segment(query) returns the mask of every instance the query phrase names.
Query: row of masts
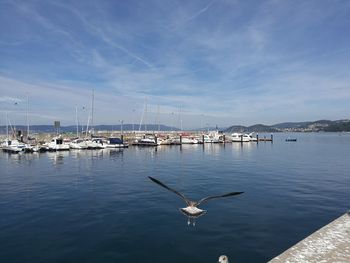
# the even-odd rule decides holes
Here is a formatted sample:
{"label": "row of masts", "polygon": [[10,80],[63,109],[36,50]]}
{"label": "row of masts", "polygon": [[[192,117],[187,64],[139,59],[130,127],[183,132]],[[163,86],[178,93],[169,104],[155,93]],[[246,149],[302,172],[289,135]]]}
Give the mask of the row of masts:
{"label": "row of masts", "polygon": [[[140,133],[143,122],[144,118],[145,120],[145,125],[144,123],[145,131],[147,131],[147,122],[148,104],[148,100],[146,96],[145,99],[144,109],[142,113],[140,122],[138,131],[139,131]],[[157,123],[158,127],[158,131],[160,131],[160,117],[159,119],[160,111],[160,107],[161,106],[157,105],[157,111],[155,123]],[[182,107],[180,105],[179,110],[180,128],[180,130],[183,130],[182,112]],[[174,127],[174,124],[172,124],[172,127]],[[173,112],[172,114],[174,114]]]}
{"label": "row of masts", "polygon": [[[28,139],[29,137],[30,132],[29,117],[29,97],[27,94],[26,107],[26,118],[27,134]],[[10,122],[8,115],[8,111],[7,110],[5,114],[6,116],[6,135],[8,139],[9,137],[9,125],[13,134],[14,132],[14,130],[11,123]]]}
{"label": "row of masts", "polygon": [[[91,108],[90,113],[88,116],[85,134],[86,138],[88,136],[88,132],[93,136],[95,132],[94,117],[94,106],[95,102],[94,103],[95,96],[93,88],[91,99]],[[146,133],[147,129],[148,105],[148,100],[146,96],[145,99],[144,108],[141,117],[138,131],[140,132],[143,125]],[[26,105],[26,115],[27,137],[29,138],[30,134],[29,107],[29,97],[27,94]],[[76,105],[75,108],[76,135],[79,138],[79,122],[80,122],[78,114],[78,105]],[[8,117],[8,112],[6,112],[6,134],[9,139],[9,125],[13,131],[13,129]],[[155,120],[158,126],[158,131],[160,131],[160,117],[159,119],[160,111],[160,107],[161,106],[157,105],[157,109],[156,120]],[[179,110],[180,130],[183,130],[182,112],[182,108],[180,105]],[[121,120],[121,130],[123,125],[124,120]],[[134,120],[133,123],[133,129],[135,132],[134,125]],[[174,123],[171,123],[172,127],[174,127]],[[174,112],[171,113],[174,115]],[[135,112],[135,110],[132,111]],[[83,133],[83,128],[82,131]]]}

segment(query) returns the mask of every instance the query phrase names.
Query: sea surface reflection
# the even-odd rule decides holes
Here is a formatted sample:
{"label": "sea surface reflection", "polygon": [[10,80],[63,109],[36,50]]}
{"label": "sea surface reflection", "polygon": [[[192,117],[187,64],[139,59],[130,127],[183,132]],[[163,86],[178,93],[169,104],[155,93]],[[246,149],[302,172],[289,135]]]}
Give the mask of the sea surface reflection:
{"label": "sea surface reflection", "polygon": [[[298,138],[297,142],[284,142],[289,134],[274,134],[274,142],[194,145],[150,147],[152,148],[133,147],[117,150],[78,151],[10,155],[0,152],[0,241],[1,245],[0,256],[2,262],[207,262],[216,262],[219,255],[227,254],[232,262],[265,262],[283,251],[304,237],[347,211],[350,180],[349,172],[350,134],[291,134]],[[186,217],[177,209],[184,206],[184,202],[174,194],[156,185],[149,180],[148,175],[157,178],[194,200],[210,195],[236,191],[245,191],[241,196],[212,201],[202,205],[208,213],[198,219],[195,227],[188,227]]]}

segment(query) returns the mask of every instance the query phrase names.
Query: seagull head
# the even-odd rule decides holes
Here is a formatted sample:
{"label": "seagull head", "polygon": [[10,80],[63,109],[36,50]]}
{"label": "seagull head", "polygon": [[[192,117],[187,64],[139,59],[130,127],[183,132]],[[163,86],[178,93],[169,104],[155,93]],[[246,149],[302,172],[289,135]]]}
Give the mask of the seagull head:
{"label": "seagull head", "polygon": [[226,255],[221,255],[219,258],[218,262],[221,263],[229,263],[228,258]]}

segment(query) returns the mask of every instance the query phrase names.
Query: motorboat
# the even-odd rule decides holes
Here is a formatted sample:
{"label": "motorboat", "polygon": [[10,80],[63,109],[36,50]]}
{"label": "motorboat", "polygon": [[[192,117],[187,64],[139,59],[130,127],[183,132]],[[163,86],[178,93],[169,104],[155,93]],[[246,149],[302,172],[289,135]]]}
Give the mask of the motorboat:
{"label": "motorboat", "polygon": [[183,144],[197,144],[200,142],[197,139],[188,137],[182,137],[180,141],[180,138],[175,139],[174,142],[180,144],[180,143]]}
{"label": "motorboat", "polygon": [[68,150],[70,149],[70,145],[68,143],[64,142],[63,138],[60,136],[56,136],[58,137],[55,137],[48,143],[46,145],[49,151],[63,151]]}
{"label": "motorboat", "polygon": [[250,136],[247,134],[238,133],[234,133],[230,135],[232,142],[250,142],[251,140]]}
{"label": "motorboat", "polygon": [[92,138],[91,140],[87,140],[88,149],[102,149],[106,148],[104,141],[104,139],[102,138]]}
{"label": "motorboat", "polygon": [[6,139],[1,145],[2,150],[5,152],[14,153],[18,153],[23,151],[27,146],[25,143],[21,142],[16,139],[10,140],[11,139]]}
{"label": "motorboat", "polygon": [[88,149],[88,144],[86,140],[80,139],[79,138],[77,139],[72,140],[69,144],[70,149]]}
{"label": "motorboat", "polygon": [[225,139],[224,135],[225,134],[221,131],[216,130],[216,131],[210,133],[209,135],[212,139],[212,143],[223,143]]}
{"label": "motorboat", "polygon": [[182,144],[197,144],[200,142],[195,138],[183,137],[182,140]]}
{"label": "motorboat", "polygon": [[155,139],[157,138],[144,137],[146,138],[143,138],[139,139],[134,142],[134,145],[141,146],[157,146],[159,145],[157,140]]}
{"label": "motorboat", "polygon": [[249,138],[250,141],[257,142],[258,140],[259,139],[255,136],[254,138],[253,134],[254,135],[253,131],[252,133],[247,134]]}
{"label": "motorboat", "polygon": [[225,139],[225,136],[223,132],[221,131],[215,130],[217,131],[213,131],[208,134],[202,134],[202,138],[201,142],[204,143],[224,143]]}
{"label": "motorboat", "polygon": [[107,148],[124,148],[128,147],[128,144],[124,143],[120,138],[115,137],[111,137],[107,139],[105,145],[104,143],[106,149]]}
{"label": "motorboat", "polygon": [[213,139],[210,135],[206,134],[203,134],[202,137],[202,141],[203,139],[202,143],[213,143]]}
{"label": "motorboat", "polygon": [[244,133],[246,134],[240,133],[233,133],[233,135],[232,133],[230,137],[233,143],[234,142],[252,142],[250,141],[256,142],[258,139],[252,135],[255,133],[248,133],[250,134]]}

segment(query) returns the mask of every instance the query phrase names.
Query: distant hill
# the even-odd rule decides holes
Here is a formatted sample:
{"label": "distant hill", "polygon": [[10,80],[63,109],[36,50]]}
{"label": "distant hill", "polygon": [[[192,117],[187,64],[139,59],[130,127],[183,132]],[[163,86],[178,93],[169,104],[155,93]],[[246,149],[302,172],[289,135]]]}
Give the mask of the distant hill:
{"label": "distant hill", "polygon": [[223,131],[226,132],[232,132],[230,133],[239,132],[237,133],[245,132],[247,129],[247,127],[239,125],[234,125],[230,127],[229,127]]}
{"label": "distant hill", "polygon": [[[298,132],[317,132],[321,131],[330,132],[335,132],[350,131],[350,120],[337,120],[333,121],[329,120],[317,120],[319,121],[297,122],[287,122],[270,125],[257,124],[250,126],[234,125],[222,130],[227,133],[242,132],[250,133],[251,132],[266,132],[270,133],[275,132],[291,131]],[[147,131],[169,131],[179,131],[179,129],[177,128],[164,125],[150,124],[145,125],[141,125],[140,131],[145,131],[147,125]],[[32,125],[30,128],[31,133],[52,133],[56,131],[53,125]],[[121,125],[95,125],[95,131],[121,131]],[[64,126],[60,127],[60,133],[76,133],[76,125],[71,125],[69,126]],[[123,124],[123,130],[126,131],[139,130],[139,124]],[[24,125],[17,125],[16,130],[26,131],[27,127]],[[0,126],[0,134],[6,134],[6,126]],[[218,127],[211,127],[207,128],[203,128],[202,131],[212,130],[216,130]],[[79,126],[79,132],[86,129],[86,126]]]}
{"label": "distant hill", "polygon": [[311,127],[325,127],[330,125],[333,123],[339,122],[340,121],[321,120],[316,120],[318,121],[300,122],[288,122],[272,125],[272,127],[280,129],[293,129],[297,128],[304,129]]}
{"label": "distant hill", "polygon": [[285,123],[281,123],[277,124],[271,126],[278,129],[298,128],[300,128],[305,127],[311,123],[312,122],[283,122]]}
{"label": "distant hill", "polygon": [[334,121],[328,120],[316,120],[318,121],[300,122],[287,122],[275,124],[270,126],[261,124],[245,127],[247,126],[234,125],[226,129],[225,132],[231,133],[234,132],[277,132],[289,131],[302,132],[317,132],[322,131],[329,132],[333,132],[350,131],[350,120],[338,120]]}
{"label": "distant hill", "polygon": [[[350,120],[337,120],[333,121],[329,120],[316,120],[318,121],[302,122],[293,122],[281,123],[273,125],[271,126],[280,130],[302,131],[348,131],[346,123],[350,123]],[[343,128],[344,130],[341,129]]]}
{"label": "distant hill", "polygon": [[247,132],[245,133],[256,132],[278,132],[279,130],[273,127],[261,124],[255,124],[257,125],[249,126],[249,127],[237,125],[232,126],[226,129],[225,132],[230,133],[239,132],[237,133]]}
{"label": "distant hill", "polygon": [[248,132],[278,132],[278,130],[276,128],[269,126],[261,124],[256,124],[258,125],[249,126],[248,128]]}
{"label": "distant hill", "polygon": [[340,132],[345,131],[350,132],[350,121],[346,122],[342,122],[334,123],[325,128],[324,131],[331,132]]}

